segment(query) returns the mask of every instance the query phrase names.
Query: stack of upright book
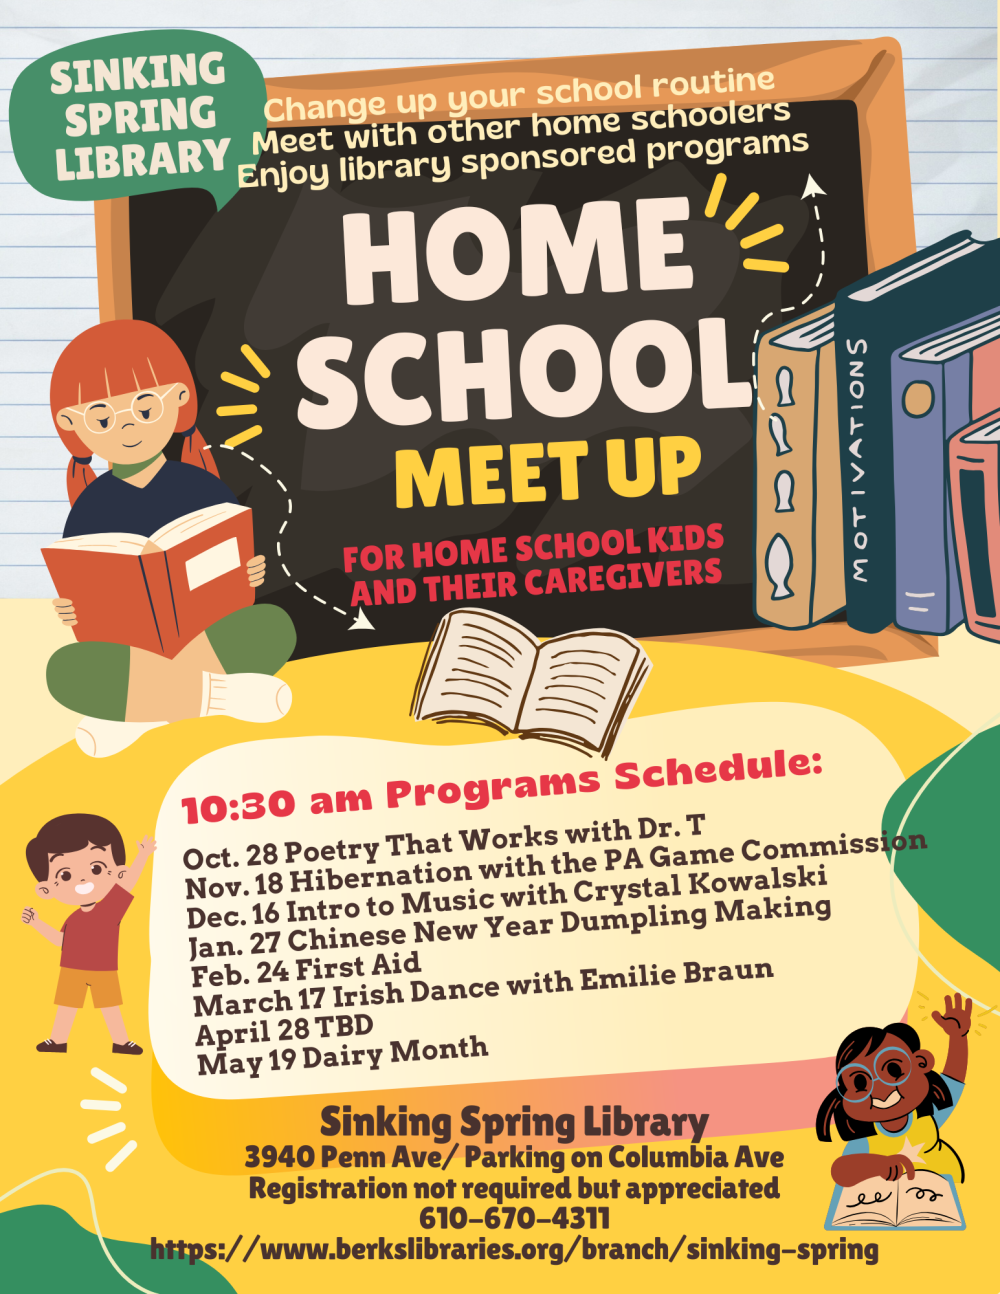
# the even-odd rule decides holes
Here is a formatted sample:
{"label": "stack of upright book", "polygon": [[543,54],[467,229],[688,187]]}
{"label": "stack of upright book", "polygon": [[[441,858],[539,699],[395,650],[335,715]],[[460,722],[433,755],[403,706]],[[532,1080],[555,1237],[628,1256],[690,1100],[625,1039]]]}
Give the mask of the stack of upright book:
{"label": "stack of upright book", "polygon": [[[1000,420],[1000,240],[981,244],[963,231],[841,290],[833,304],[767,333],[759,343],[756,427],[756,614],[762,621],[792,629],[808,627],[845,609],[850,627],[873,634],[891,625],[922,634],[945,635],[965,619],[972,633],[1000,640],[1000,512],[997,475]],[[833,501],[841,508],[841,526],[832,521]]]}

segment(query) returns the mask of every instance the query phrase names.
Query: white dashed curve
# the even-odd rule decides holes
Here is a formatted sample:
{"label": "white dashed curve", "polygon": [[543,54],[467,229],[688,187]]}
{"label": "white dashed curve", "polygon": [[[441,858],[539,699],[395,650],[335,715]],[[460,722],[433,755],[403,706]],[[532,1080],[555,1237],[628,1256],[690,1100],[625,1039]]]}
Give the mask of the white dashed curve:
{"label": "white dashed curve", "polygon": [[825,258],[824,237],[818,203],[814,201],[813,208],[820,245],[820,269],[811,291],[796,305],[782,308],[778,311],[770,311],[760,320],[753,338],[751,359],[752,371],[752,383],[756,401],[763,411],[764,406],[758,394],[756,363],[757,353],[757,345],[763,325],[777,313],[789,313],[801,308],[811,301],[823,280],[825,272]]}
{"label": "white dashed curve", "polygon": [[[315,594],[310,594],[308,589],[294,577],[282,559],[281,538],[275,540],[276,552],[282,570],[288,579],[292,580],[294,587],[324,606],[330,605],[334,611],[346,617],[347,612]],[[259,468],[277,484],[287,497],[288,489],[281,479],[274,475],[273,471],[245,451],[240,451],[242,456]],[[288,515],[277,532],[280,537],[288,525],[293,511],[292,498],[286,497]],[[205,448],[210,450],[217,448],[235,452],[234,447],[224,444],[215,447],[209,445]]]}

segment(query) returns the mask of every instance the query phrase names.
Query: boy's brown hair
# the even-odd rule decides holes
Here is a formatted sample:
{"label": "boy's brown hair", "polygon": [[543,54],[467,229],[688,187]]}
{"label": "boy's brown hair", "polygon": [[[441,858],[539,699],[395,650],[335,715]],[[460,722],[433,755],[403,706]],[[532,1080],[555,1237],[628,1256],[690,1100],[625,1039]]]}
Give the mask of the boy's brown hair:
{"label": "boy's brown hair", "polygon": [[59,816],[47,822],[26,846],[26,857],[30,868],[37,881],[44,883],[49,879],[49,855],[59,853],[70,853],[84,848],[89,844],[110,848],[115,865],[120,868],[126,866],[126,851],[120,832],[108,819],[95,815],[79,813]]}

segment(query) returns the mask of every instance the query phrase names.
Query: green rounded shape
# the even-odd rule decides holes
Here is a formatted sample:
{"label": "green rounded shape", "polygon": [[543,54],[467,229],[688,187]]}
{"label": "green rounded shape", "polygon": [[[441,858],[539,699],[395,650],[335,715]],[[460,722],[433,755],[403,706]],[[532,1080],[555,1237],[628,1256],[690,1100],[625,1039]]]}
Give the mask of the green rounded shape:
{"label": "green rounded shape", "polygon": [[[974,736],[949,759],[947,751],[906,780],[893,795],[883,815],[883,828],[890,843],[894,838],[905,837],[906,847],[897,850],[895,868],[897,877],[917,903],[947,933],[996,968],[1000,968],[1000,869],[997,865],[997,784],[1000,773],[1000,726]],[[919,797],[904,824],[904,815],[919,791]]]}
{"label": "green rounded shape", "polygon": [[51,197],[87,202],[186,187],[207,189],[220,209],[238,190],[240,166],[254,167],[253,134],[265,128],[266,87],[259,66],[241,47],[206,32],[176,29],[113,34],[63,47],[30,64],[17,77],[10,96],[10,129],[16,162],[29,185]]}
{"label": "green rounded shape", "polygon": [[[78,1224],[62,1209],[47,1205],[33,1205],[0,1213],[0,1251],[3,1255],[5,1289],[34,1294],[130,1294],[132,1288],[110,1264],[96,1235]],[[161,1294],[225,1294],[234,1290],[224,1276],[200,1259],[193,1264],[176,1256],[172,1261],[152,1259],[150,1244],[106,1239],[108,1249],[117,1264],[136,1284]]]}

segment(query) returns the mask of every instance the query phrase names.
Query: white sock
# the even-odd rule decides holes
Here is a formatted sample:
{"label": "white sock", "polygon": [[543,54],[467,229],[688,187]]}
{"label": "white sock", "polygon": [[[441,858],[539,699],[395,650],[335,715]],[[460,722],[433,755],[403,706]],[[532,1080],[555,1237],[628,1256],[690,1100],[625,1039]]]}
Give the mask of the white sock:
{"label": "white sock", "polygon": [[90,717],[83,717],[75,733],[77,746],[90,757],[102,758],[116,754],[125,749],[148,731],[165,725],[167,721],[139,722],[111,721]]}
{"label": "white sock", "polygon": [[268,723],[282,718],[292,706],[292,694],[290,688],[281,679],[264,674],[249,673],[220,674],[203,672],[201,716],[224,715],[249,722]]}

